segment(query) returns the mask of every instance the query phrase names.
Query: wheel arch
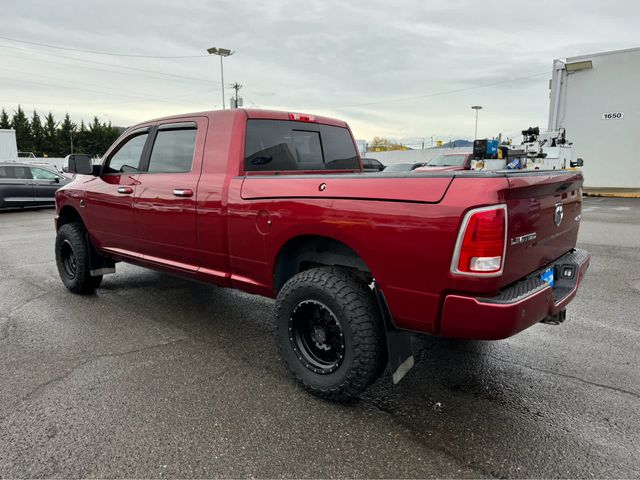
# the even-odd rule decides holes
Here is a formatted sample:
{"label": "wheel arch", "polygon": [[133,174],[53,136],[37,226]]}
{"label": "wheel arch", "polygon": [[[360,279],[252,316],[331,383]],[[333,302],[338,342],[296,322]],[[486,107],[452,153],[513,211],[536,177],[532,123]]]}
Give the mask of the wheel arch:
{"label": "wheel arch", "polygon": [[84,222],[81,215],[76,208],[70,205],[64,205],[60,210],[56,220],[56,228],[57,230],[62,226],[66,224],[73,223],[79,223],[85,226]]}
{"label": "wheel arch", "polygon": [[283,285],[292,277],[302,271],[321,266],[332,266],[345,268],[350,270],[366,281],[370,281],[374,278],[371,270],[362,257],[351,247],[344,242],[331,237],[319,235],[300,235],[290,239],[282,245],[276,257],[273,274],[273,284],[275,292],[279,292]]}

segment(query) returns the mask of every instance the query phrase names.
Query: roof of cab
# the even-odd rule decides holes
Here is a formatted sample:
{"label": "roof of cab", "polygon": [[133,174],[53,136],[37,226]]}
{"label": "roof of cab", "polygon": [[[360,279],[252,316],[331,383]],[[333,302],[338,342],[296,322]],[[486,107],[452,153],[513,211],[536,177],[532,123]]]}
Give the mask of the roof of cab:
{"label": "roof of cab", "polygon": [[333,118],[299,112],[295,112],[260,109],[241,109],[214,110],[188,113],[183,113],[154,119],[145,121],[132,126],[137,127],[143,126],[166,120],[174,120],[187,117],[201,116],[212,117],[222,115],[237,115],[241,113],[245,114],[247,118],[256,119],[290,120],[289,115],[293,113],[315,117],[315,123],[325,124],[342,127],[347,127],[346,122]]}

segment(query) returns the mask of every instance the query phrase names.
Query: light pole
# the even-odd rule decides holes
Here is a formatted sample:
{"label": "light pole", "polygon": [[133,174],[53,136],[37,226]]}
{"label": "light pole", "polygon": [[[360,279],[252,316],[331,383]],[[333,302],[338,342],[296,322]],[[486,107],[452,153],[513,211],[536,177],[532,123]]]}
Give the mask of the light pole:
{"label": "light pole", "polygon": [[231,56],[234,52],[233,50],[222,48],[212,47],[207,49],[208,54],[216,55],[220,56],[221,70],[221,83],[222,99],[222,103],[223,109],[225,109],[224,88],[223,60],[223,57]]}
{"label": "light pole", "polygon": [[478,105],[471,106],[471,108],[475,110],[476,114],[475,125],[475,133],[474,140],[477,139],[477,135],[478,117],[478,113],[483,107]]}

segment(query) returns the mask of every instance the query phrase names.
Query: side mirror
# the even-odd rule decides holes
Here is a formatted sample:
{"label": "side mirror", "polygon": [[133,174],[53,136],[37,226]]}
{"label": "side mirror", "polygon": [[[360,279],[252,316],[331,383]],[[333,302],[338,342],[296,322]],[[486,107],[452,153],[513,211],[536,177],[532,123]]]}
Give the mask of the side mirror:
{"label": "side mirror", "polygon": [[54,183],[60,183],[60,178],[61,177],[58,176],[54,177]]}
{"label": "side mirror", "polygon": [[93,175],[93,164],[90,156],[85,154],[69,154],[65,159],[65,165],[62,169],[70,173],[75,173],[85,175]]}
{"label": "side mirror", "polygon": [[579,167],[583,167],[584,163],[583,159],[578,157],[576,161],[570,161],[570,165],[572,168]]}

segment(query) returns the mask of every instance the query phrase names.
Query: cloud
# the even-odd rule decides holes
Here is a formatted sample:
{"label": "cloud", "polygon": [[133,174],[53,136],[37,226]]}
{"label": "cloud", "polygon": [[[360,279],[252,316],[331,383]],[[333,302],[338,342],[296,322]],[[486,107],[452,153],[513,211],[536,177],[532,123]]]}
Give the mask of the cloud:
{"label": "cloud", "polygon": [[518,131],[530,125],[546,126],[548,107],[548,82],[553,58],[637,46],[636,21],[640,7],[635,1],[542,1],[516,4],[508,1],[405,1],[399,2],[326,0],[322,2],[278,1],[135,1],[114,0],[100,3],[80,1],[46,2],[24,0],[3,5],[3,36],[31,41],[98,51],[154,55],[204,55],[198,58],[178,59],[131,58],[64,51],[0,40],[0,104],[13,109],[19,102],[26,109],[51,110],[59,116],[68,111],[75,120],[99,115],[121,126],[167,114],[221,107],[219,58],[204,56],[208,46],[232,48],[237,52],[225,61],[225,83],[242,82],[245,105],[303,111],[334,116],[348,120],[359,139],[381,135],[397,138],[469,138],[473,133],[474,117],[469,105],[482,104],[479,134],[485,136]]}

